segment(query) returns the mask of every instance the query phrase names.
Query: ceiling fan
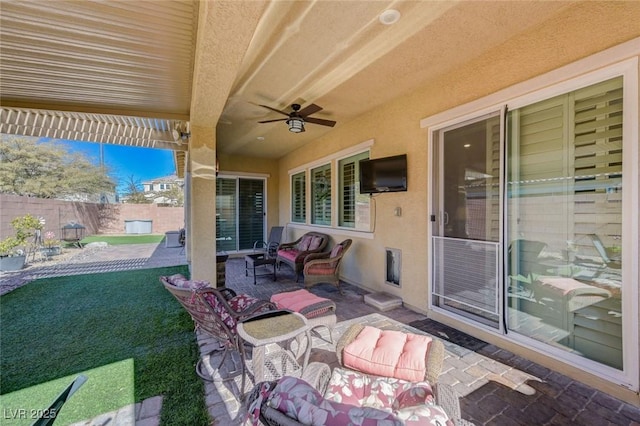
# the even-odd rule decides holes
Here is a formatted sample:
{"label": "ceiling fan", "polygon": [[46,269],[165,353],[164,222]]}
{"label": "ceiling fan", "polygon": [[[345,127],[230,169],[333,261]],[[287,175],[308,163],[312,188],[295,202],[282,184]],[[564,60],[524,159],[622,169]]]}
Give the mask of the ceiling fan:
{"label": "ceiling fan", "polygon": [[302,109],[300,104],[291,104],[292,111],[289,113],[276,109],[266,105],[258,105],[260,106],[287,116],[287,118],[260,121],[257,123],[267,123],[279,121],[285,121],[289,127],[289,131],[296,133],[305,132],[304,123],[309,123],[332,127],[337,123],[334,121],[310,117],[308,116],[322,110],[322,107],[315,104],[311,104]]}

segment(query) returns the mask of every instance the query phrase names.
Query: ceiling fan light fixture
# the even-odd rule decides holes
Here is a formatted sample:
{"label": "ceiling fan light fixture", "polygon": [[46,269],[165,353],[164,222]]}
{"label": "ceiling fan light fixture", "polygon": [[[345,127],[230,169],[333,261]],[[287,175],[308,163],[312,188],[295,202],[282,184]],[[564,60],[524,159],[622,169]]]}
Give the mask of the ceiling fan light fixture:
{"label": "ceiling fan light fixture", "polygon": [[289,127],[289,132],[299,133],[304,131],[304,122],[301,118],[295,117],[293,117],[286,121]]}

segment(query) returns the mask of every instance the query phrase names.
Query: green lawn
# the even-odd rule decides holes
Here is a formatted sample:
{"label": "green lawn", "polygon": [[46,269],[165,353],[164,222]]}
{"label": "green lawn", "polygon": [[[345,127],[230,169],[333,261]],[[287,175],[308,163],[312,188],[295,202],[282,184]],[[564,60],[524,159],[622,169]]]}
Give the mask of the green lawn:
{"label": "green lawn", "polygon": [[100,235],[88,236],[81,241],[82,244],[87,244],[93,242],[105,242],[111,245],[136,244],[159,243],[165,239],[165,235],[160,235],[146,234],[144,235],[126,235],[122,236]]}
{"label": "green lawn", "polygon": [[[208,417],[204,401],[204,385],[193,369],[198,358],[198,348],[190,316],[162,286],[157,277],[177,273],[189,274],[186,266],[54,278],[37,280],[1,297],[0,372],[0,410],[5,414],[17,409],[34,410],[45,408],[81,372],[89,379],[61,410],[56,425],[64,425],[90,418],[157,395],[164,396],[161,418],[161,424],[207,425]],[[34,419],[28,418],[23,421],[10,420],[12,425],[29,425]]]}

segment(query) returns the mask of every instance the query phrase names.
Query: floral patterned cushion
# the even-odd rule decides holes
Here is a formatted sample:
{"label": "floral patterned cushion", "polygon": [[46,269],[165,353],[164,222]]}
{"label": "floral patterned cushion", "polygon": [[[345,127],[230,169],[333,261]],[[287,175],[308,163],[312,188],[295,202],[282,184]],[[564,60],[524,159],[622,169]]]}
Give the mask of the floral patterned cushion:
{"label": "floral patterned cushion", "polygon": [[208,281],[196,280],[189,280],[181,274],[175,274],[170,276],[165,277],[166,281],[175,286],[179,288],[192,289],[197,289],[211,286]]}
{"label": "floral patterned cushion", "polygon": [[446,413],[442,407],[436,405],[431,386],[426,382],[410,382],[395,378],[372,376],[340,368],[335,368],[330,381],[324,395],[325,399],[341,403],[363,407],[370,407],[390,412],[403,421],[407,425],[436,424],[451,424]]}
{"label": "floral patterned cushion", "polygon": [[[235,319],[226,309],[222,303],[219,303],[217,297],[212,293],[205,293],[204,296],[205,300],[214,308],[214,311],[222,320],[232,332],[236,332],[237,322]],[[226,301],[234,312],[239,313],[260,301],[260,300],[244,294],[240,294]],[[269,305],[266,305],[255,311],[251,311],[251,315],[267,311],[271,309]],[[243,320],[242,316],[238,319]]]}
{"label": "floral patterned cushion", "polygon": [[228,302],[231,308],[236,312],[240,312],[260,301],[258,299],[245,294],[241,294],[232,298]]}
{"label": "floral patterned cushion", "polygon": [[403,424],[397,417],[388,412],[369,407],[361,407],[336,402],[324,399],[315,389],[306,382],[300,379],[284,376],[278,383],[269,396],[268,404],[272,407],[303,424],[316,426],[333,425],[394,426]]}

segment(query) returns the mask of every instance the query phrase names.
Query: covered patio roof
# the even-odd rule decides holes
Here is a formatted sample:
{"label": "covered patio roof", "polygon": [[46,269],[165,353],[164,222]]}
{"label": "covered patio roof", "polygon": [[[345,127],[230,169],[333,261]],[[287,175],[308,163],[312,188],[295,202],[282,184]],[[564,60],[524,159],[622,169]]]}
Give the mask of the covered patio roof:
{"label": "covered patio roof", "polygon": [[[574,1],[546,2],[458,2],[373,1],[353,2],[315,1],[307,2],[209,1],[46,1],[3,1],[0,23],[2,42],[0,53],[1,92],[0,132],[4,133],[170,149],[181,153],[187,150],[189,125],[216,127],[216,151],[229,154],[277,159],[330,132],[332,128],[310,124],[302,134],[291,134],[281,121],[263,124],[257,122],[285,117],[259,105],[288,112],[293,102],[305,106],[314,103],[325,108],[313,117],[335,120],[339,128],[365,112],[481,56],[569,8],[576,7],[576,20],[584,7]],[[392,9],[400,13],[399,21],[389,26],[388,11]],[[596,2],[589,7],[604,7]]]}

